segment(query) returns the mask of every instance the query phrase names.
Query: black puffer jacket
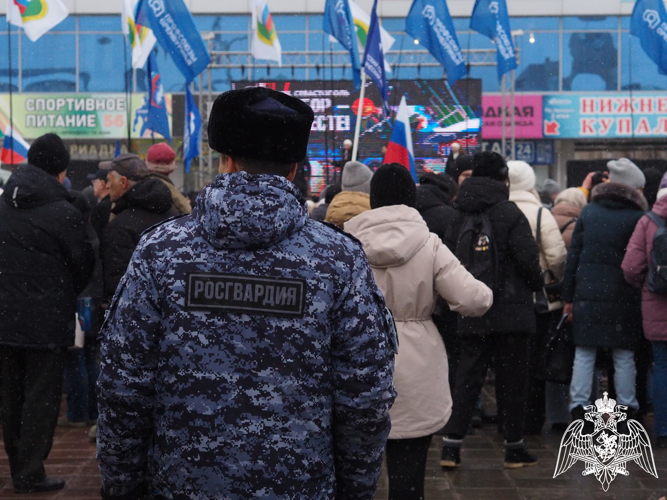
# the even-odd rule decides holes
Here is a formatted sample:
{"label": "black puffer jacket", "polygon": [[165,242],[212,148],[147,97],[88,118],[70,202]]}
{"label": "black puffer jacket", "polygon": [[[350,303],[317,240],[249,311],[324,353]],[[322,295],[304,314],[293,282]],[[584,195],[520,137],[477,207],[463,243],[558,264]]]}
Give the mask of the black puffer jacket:
{"label": "black puffer jacket", "polygon": [[487,314],[480,318],[460,318],[458,324],[459,334],[506,333],[534,333],[536,326],[535,321],[533,292],[541,289],[543,283],[539,263],[539,251],[527,219],[516,205],[508,202],[492,208],[510,197],[508,188],[500,182],[487,178],[473,177],[463,183],[459,192],[456,205],[458,212],[446,235],[447,245],[454,249],[458,240],[458,236],[467,215],[488,212],[493,227],[494,237],[498,250],[498,260],[500,267],[500,281],[498,289],[494,291],[494,304]]}
{"label": "black puffer jacket", "polygon": [[7,183],[0,202],[0,290],[0,344],[25,348],[47,349],[72,346],[74,341],[76,298],[86,286],[92,274],[94,262],[93,253],[86,231],[82,213],[71,204],[75,200],[54,177],[33,166],[24,166],[15,171]]}
{"label": "black puffer jacket", "polygon": [[171,217],[179,215],[178,211],[172,206],[172,200],[170,191],[161,180],[151,178],[138,183],[119,199],[112,211],[115,215],[114,219],[106,226],[102,243],[102,257],[104,273],[104,299],[108,302],[112,299],[116,289],[125,272],[143,232],[147,229]]}
{"label": "black puffer jacket", "polygon": [[423,184],[417,190],[415,209],[420,212],[430,231],[436,234],[445,242],[445,236],[448,228],[457,215],[457,211],[451,206],[451,199],[448,193],[447,193],[434,184]]}

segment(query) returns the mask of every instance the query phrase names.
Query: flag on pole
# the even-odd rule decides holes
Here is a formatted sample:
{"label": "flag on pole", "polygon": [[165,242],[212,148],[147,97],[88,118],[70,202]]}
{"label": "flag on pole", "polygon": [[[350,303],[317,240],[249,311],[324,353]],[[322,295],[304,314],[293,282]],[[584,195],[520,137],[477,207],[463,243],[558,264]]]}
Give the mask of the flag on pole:
{"label": "flag on pole", "polygon": [[165,137],[167,141],[171,141],[170,128],[163,87],[161,81],[161,75],[159,71],[155,54],[151,53],[148,59],[147,70],[149,80],[148,103],[147,113],[145,117],[141,133],[142,137],[147,129],[160,134]]}
{"label": "flag on pole", "polygon": [[[371,21],[371,16],[362,9],[357,3],[352,0],[350,0],[350,6],[353,17],[357,38],[362,48],[365,47]],[[381,26],[381,35],[383,50],[385,54],[390,51],[395,42],[395,38]],[[385,59],[385,70],[387,73],[391,73],[391,67]]]}
{"label": "flag on pole", "polygon": [[43,35],[65,19],[69,13],[62,0],[7,0],[6,9],[7,21],[12,24],[25,30],[26,35],[31,41],[35,42]]}
{"label": "flag on pole", "polygon": [[414,154],[410,124],[406,99],[404,95],[401,100],[400,107],[395,119],[394,125],[384,160],[384,164],[396,163],[400,164],[408,168],[415,182],[418,182]]}
{"label": "flag on pole", "polygon": [[14,165],[26,163],[30,146],[26,143],[19,133],[9,125],[6,126],[2,149],[0,153],[0,161],[6,165]]}
{"label": "flag on pole", "polygon": [[252,55],[255,59],[271,60],[276,62],[282,67],[281,46],[273,20],[266,0],[253,0],[252,24],[253,28]]}
{"label": "flag on pole", "polygon": [[200,144],[202,129],[202,121],[200,113],[190,89],[190,84],[188,83],[185,88],[186,92],[186,107],[184,133],[183,152],[185,171],[186,175],[189,172],[192,158],[193,159],[200,155]]}
{"label": "flag on pole", "polygon": [[124,35],[129,36],[132,52],[132,67],[136,69],[143,68],[156,43],[156,39],[151,29],[145,25],[145,16],[142,15],[137,18],[136,7],[138,0],[123,0],[122,7],[122,28]]}
{"label": "flag on pole", "polygon": [[511,31],[507,7],[505,0],[476,0],[471,19],[470,28],[491,39],[495,42],[497,49],[497,64],[498,78],[501,79],[504,74],[517,68],[516,54],[512,39]]}
{"label": "flag on pole", "polygon": [[120,140],[117,140],[116,142],[115,153],[114,158],[120,155],[121,153],[121,145]]}
{"label": "flag on pole", "polygon": [[652,61],[656,63],[661,74],[667,74],[667,12],[662,0],[637,0],[631,18],[631,34],[639,38],[642,48]]}
{"label": "flag on pole", "polygon": [[[380,91],[383,101],[383,107],[385,115],[389,115],[388,96],[388,87],[385,70],[385,64],[379,21],[377,15],[377,0],[375,0],[371,16],[371,20],[366,43],[362,66],[367,74],[370,76]],[[357,118],[361,121],[361,115]]]}
{"label": "flag on pole", "polygon": [[414,0],[406,21],[406,32],[414,38],[416,42],[423,45],[440,63],[445,69],[449,81],[453,83],[465,76],[467,72],[465,62],[447,5],[444,0]]}
{"label": "flag on pole", "polygon": [[354,85],[356,90],[361,87],[361,67],[359,53],[359,47],[354,34],[354,21],[351,10],[349,0],[326,0],[324,15],[323,31],[334,37],[344,48],[350,52]]}

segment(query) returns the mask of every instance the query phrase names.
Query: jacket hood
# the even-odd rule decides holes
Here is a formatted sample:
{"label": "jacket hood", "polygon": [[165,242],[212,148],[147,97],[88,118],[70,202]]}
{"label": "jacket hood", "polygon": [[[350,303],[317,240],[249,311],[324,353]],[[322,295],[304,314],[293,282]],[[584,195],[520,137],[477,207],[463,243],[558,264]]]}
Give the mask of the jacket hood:
{"label": "jacket hood", "polygon": [[663,196],[656,201],[652,208],[652,210],[660,216],[664,218],[667,218],[667,196]]}
{"label": "jacket hood", "polygon": [[533,192],[529,191],[518,190],[516,191],[510,191],[509,201],[517,203],[526,203],[535,205],[541,207],[543,206],[540,200],[536,196]]}
{"label": "jacket hood", "polygon": [[471,177],[462,183],[457,199],[456,208],[464,213],[480,213],[503,201],[509,200],[509,189],[504,183],[485,177]]}
{"label": "jacket hood", "polygon": [[285,178],[273,175],[250,175],[244,171],[232,174],[223,174],[218,176],[213,184],[206,186],[197,198],[192,214],[193,219],[198,222],[201,235],[216,248],[231,249],[256,249],[269,247],[278,243],[304,226],[308,218],[307,206],[298,188]]}
{"label": "jacket hood", "polygon": [[27,209],[38,207],[46,204],[64,200],[70,202],[70,197],[68,192],[62,184],[60,184],[56,178],[50,175],[43,170],[30,165],[26,165],[17,169],[11,176],[4,187],[3,197],[8,204],[16,208]]}
{"label": "jacket hood", "polygon": [[428,241],[430,234],[428,227],[417,210],[403,205],[397,205],[379,208],[362,213],[345,224],[345,230],[361,241],[371,266],[379,268],[387,268],[401,266],[410,260]]}
{"label": "jacket hood", "polygon": [[616,205],[639,209],[644,211],[648,210],[648,206],[647,202],[641,193],[637,190],[627,185],[614,182],[598,184],[593,190],[591,194],[591,202],[612,202],[607,204]]}
{"label": "jacket hood", "polygon": [[138,183],[123,195],[116,203],[116,205],[112,211],[116,214],[120,214],[123,211],[130,208],[136,208],[159,214],[167,212],[172,206],[171,193],[161,180],[149,178]]}
{"label": "jacket hood", "polygon": [[560,203],[552,209],[552,215],[573,218],[579,218],[582,209],[573,204],[567,203]]}
{"label": "jacket hood", "polygon": [[435,207],[444,205],[451,206],[451,198],[448,193],[445,192],[437,186],[433,184],[423,184],[417,188],[416,200],[414,208],[420,212],[426,211]]}

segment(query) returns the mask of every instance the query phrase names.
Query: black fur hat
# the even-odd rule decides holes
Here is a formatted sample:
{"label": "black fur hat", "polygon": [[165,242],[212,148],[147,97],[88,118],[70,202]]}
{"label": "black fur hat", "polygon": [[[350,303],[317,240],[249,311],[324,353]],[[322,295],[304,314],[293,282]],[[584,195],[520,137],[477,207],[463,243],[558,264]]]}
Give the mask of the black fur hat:
{"label": "black fur hat", "polygon": [[273,90],[261,87],[252,87],[223,93],[214,102],[208,126],[208,137],[209,145],[213,150],[234,157],[285,163],[298,163],[306,157],[309,138],[314,115],[312,109],[301,100]]}

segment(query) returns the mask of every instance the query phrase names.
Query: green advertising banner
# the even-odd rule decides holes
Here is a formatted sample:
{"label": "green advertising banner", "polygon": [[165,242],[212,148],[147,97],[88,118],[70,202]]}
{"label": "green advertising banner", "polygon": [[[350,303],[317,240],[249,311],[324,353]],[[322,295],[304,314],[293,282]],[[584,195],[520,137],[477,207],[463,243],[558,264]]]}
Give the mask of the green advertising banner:
{"label": "green advertising banner", "polygon": [[[34,139],[46,133],[55,133],[64,139],[120,139],[127,138],[128,102],[127,96],[121,93],[105,94],[63,94],[13,94],[12,99],[12,116],[15,129],[27,140]],[[153,133],[147,130],[142,132],[146,94],[131,94],[129,112],[131,117],[132,139],[151,138]],[[10,119],[10,111],[9,94],[0,94],[0,135],[5,131]],[[171,129],[172,119],[172,97],[169,93],[165,98]],[[161,134],[155,134],[155,138],[162,139]]]}

